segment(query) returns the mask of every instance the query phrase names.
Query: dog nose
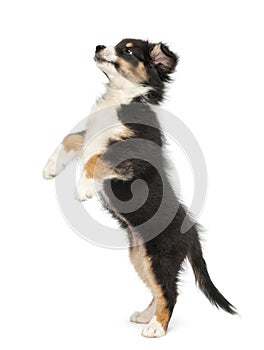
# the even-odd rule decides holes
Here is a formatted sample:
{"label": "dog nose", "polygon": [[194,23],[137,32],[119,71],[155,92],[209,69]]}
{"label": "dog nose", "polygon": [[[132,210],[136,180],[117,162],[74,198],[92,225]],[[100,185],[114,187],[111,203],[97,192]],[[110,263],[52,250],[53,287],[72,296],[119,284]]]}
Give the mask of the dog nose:
{"label": "dog nose", "polygon": [[98,53],[102,50],[106,48],[104,45],[97,45],[96,48],[96,53]]}

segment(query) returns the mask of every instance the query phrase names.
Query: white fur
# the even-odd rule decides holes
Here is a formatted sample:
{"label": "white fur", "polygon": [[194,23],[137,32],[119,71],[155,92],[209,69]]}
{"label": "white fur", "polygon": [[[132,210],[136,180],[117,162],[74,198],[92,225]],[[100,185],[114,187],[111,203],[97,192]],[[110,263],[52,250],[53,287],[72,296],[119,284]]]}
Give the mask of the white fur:
{"label": "white fur", "polygon": [[49,159],[43,170],[43,177],[46,179],[51,179],[53,178],[61,172],[70,161],[79,155],[80,152],[77,152],[72,150],[68,152],[64,151],[64,147],[61,143],[53,153]]}
{"label": "white fur", "polygon": [[142,332],[142,334],[144,337],[153,338],[157,338],[165,335],[166,333],[162,326],[157,320],[156,316],[153,316],[153,317],[150,322],[150,323],[145,326]]}
{"label": "white fur", "polygon": [[117,71],[115,67],[111,62],[116,62],[118,58],[115,51],[115,47],[108,47],[103,50],[101,54],[102,58],[110,62],[96,61],[97,65],[103,72],[107,74],[110,82],[107,86],[105,94],[97,100],[97,102],[92,111],[97,111],[97,110],[111,106],[118,106],[121,104],[129,104],[135,97],[141,95],[145,95],[149,91],[149,87],[145,87],[139,84],[134,83],[130,81],[124,77]]}
{"label": "white fur", "polygon": [[115,106],[104,110],[100,110],[97,112],[91,115],[88,121],[86,134],[84,144],[85,145],[81,160],[84,164],[92,155],[102,152],[106,149],[110,137],[113,137],[118,135],[125,130],[124,126],[119,120],[117,116],[117,111]]}
{"label": "white fur", "polygon": [[150,88],[148,87],[133,83],[128,80],[122,76],[116,71],[116,76],[112,79],[110,84],[108,83],[106,87],[106,91],[101,98],[98,99],[95,105],[92,110],[93,112],[98,110],[104,108],[111,106],[118,106],[121,104],[129,104],[136,97],[142,95],[146,95]]}
{"label": "white fur", "polygon": [[109,46],[107,47],[101,51],[101,57],[105,60],[111,62],[116,62],[118,57],[117,57],[115,49],[113,46]]}
{"label": "white fur", "polygon": [[84,201],[93,197],[96,193],[101,187],[101,183],[96,181],[93,179],[88,179],[85,175],[84,173],[83,173],[80,178],[77,185],[76,192],[76,196],[75,194],[76,199],[80,201]]}
{"label": "white fur", "polygon": [[150,322],[154,314],[156,308],[155,303],[153,303],[147,307],[144,311],[140,312],[135,312],[131,315],[130,320],[132,322],[145,324]]}
{"label": "white fur", "polygon": [[[106,92],[97,101],[95,105],[92,109],[92,113],[88,121],[83,150],[81,157],[81,163],[83,167],[90,157],[97,153],[105,152],[110,137],[112,138],[119,135],[127,128],[119,121],[117,114],[117,108],[122,104],[128,104],[137,96],[146,94],[150,89],[132,82],[119,74],[115,67],[111,62],[116,62],[117,56],[114,47],[108,47],[102,51],[101,56],[105,61],[97,61],[97,66],[109,77],[109,82],[106,86]],[[44,169],[43,173],[44,179],[50,179],[54,177],[74,158],[81,154],[81,151],[76,152],[72,151],[68,152],[64,151],[63,145],[60,145],[51,156]],[[94,180],[87,179],[83,172],[78,183],[76,197],[80,200],[86,200],[94,196],[96,189],[101,188],[101,184],[97,183],[97,186],[94,186]]]}
{"label": "white fur", "polygon": [[[108,146],[109,139],[119,135],[127,129],[120,121],[117,114],[117,108],[122,104],[128,104],[137,96],[146,94],[149,90],[149,88],[131,82],[118,73],[113,64],[106,62],[97,62],[97,66],[108,75],[110,81],[106,87],[106,91],[101,98],[98,99],[92,110],[92,112],[87,124],[87,130],[84,143],[84,151],[81,157],[81,162],[83,166],[89,159],[89,158],[95,154],[104,152]],[[114,48],[110,47],[103,50],[102,58],[114,62],[117,58]]]}

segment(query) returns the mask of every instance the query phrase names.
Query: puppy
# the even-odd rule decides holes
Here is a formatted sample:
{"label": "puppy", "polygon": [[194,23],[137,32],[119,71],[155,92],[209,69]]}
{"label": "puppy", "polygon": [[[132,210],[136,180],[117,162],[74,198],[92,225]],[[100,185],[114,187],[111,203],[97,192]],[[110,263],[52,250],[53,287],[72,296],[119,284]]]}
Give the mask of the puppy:
{"label": "puppy", "polygon": [[[114,47],[96,46],[95,63],[109,79],[105,93],[97,101],[93,109],[96,113],[92,114],[86,129],[80,132],[67,135],[49,159],[43,173],[45,179],[55,178],[74,158],[81,158],[82,164],[81,176],[77,185],[77,198],[83,202],[98,193],[103,204],[126,231],[130,244],[130,259],[138,274],[151,291],[154,298],[143,312],[135,312],[129,319],[133,322],[146,324],[141,335],[147,337],[160,337],[165,335],[177,298],[177,285],[179,272],[184,259],[188,258],[193,269],[197,283],[211,303],[231,314],[235,314],[236,310],[217,289],[211,280],[202,253],[197,224],[193,222],[174,192],[166,173],[166,161],[163,150],[164,138],[153,106],[162,103],[165,86],[170,80],[170,76],[174,71],[179,58],[163,43],[154,44],[144,40],[125,39]],[[184,234],[180,231],[186,217],[190,227]],[[132,201],[136,204],[134,210],[127,210],[126,205]],[[98,116],[99,111],[103,111],[103,118]],[[136,182],[136,194],[133,192],[133,186]],[[147,195],[144,189],[147,184]],[[107,124],[110,119],[111,128]]]}

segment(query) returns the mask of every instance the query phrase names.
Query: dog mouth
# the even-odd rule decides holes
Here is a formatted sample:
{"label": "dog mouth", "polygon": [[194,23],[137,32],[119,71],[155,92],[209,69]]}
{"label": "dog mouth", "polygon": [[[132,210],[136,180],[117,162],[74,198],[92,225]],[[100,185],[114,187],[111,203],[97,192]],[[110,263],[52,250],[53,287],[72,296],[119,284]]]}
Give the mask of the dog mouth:
{"label": "dog mouth", "polygon": [[108,60],[100,55],[96,54],[94,57],[95,62],[98,63],[107,63],[115,65],[114,64],[116,63],[112,62],[114,61]]}

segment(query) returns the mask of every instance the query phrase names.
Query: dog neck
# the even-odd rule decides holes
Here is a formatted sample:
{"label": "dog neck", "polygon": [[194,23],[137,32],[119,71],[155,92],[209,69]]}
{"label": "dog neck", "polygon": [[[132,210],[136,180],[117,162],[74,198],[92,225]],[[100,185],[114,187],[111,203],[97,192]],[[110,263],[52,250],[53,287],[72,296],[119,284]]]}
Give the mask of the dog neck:
{"label": "dog neck", "polygon": [[122,77],[118,77],[118,79],[110,79],[109,83],[106,86],[106,90],[104,94],[97,100],[95,105],[92,111],[94,112],[98,110],[112,106],[118,106],[122,104],[128,104],[132,102],[136,98],[143,97],[149,92],[150,88],[148,87],[133,83],[126,79]]}

